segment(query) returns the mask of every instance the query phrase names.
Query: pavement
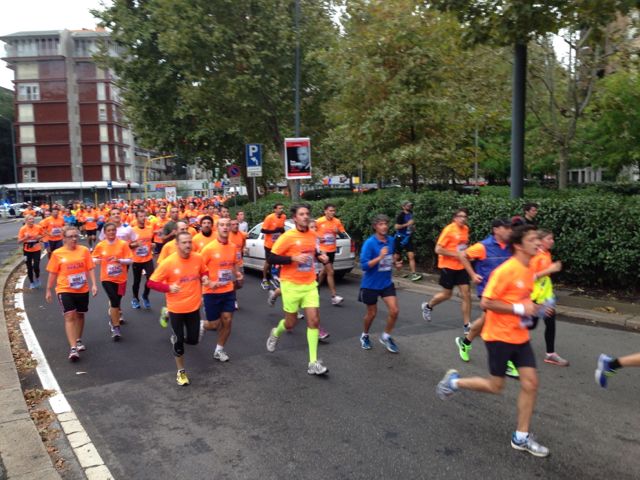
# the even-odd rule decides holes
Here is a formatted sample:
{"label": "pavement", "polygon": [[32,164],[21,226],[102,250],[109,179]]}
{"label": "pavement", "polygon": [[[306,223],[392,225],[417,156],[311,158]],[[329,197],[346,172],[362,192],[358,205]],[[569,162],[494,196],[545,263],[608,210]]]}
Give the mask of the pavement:
{"label": "pavement", "polygon": [[[127,297],[122,301],[130,321],[119,344],[109,342],[102,304],[107,304],[102,291],[92,302],[85,341],[89,347],[81,362],[70,368],[60,326],[49,320],[60,313],[37,296],[25,295],[25,306],[43,349],[69,401],[116,478],[167,478],[181,476],[204,478],[466,478],[469,471],[492,478],[576,478],[595,478],[606,469],[612,478],[632,478],[640,468],[635,450],[640,441],[624,412],[635,412],[638,387],[626,376],[615,379],[628,393],[617,405],[619,415],[609,418],[594,431],[588,410],[595,418],[613,407],[592,381],[594,354],[583,347],[596,343],[605,351],[616,352],[636,345],[638,340],[608,329],[583,329],[583,325],[638,331],[640,323],[640,306],[617,301],[579,298],[568,291],[558,291],[558,319],[568,321],[558,329],[562,339],[578,341],[576,346],[563,345],[572,361],[571,369],[541,368],[540,374],[550,392],[573,387],[577,393],[570,397],[552,395],[540,399],[538,428],[544,430],[547,442],[557,446],[553,464],[501,450],[513,419],[514,391],[505,394],[510,400],[480,395],[460,395],[459,409],[435,401],[431,387],[457,357],[452,354],[452,332],[459,329],[457,298],[437,308],[435,321],[425,327],[414,305],[439,290],[436,276],[428,275],[419,283],[397,277],[401,315],[395,336],[403,355],[387,355],[377,341],[371,353],[356,348],[363,308],[356,301],[358,269],[338,286],[350,303],[343,308],[331,308],[324,288],[321,317],[332,333],[331,344],[322,346],[320,353],[331,369],[330,377],[310,382],[304,370],[306,351],[302,327],[282,341],[275,355],[263,352],[267,330],[280,317],[278,309],[267,310],[257,279],[249,274],[247,287],[240,293],[241,307],[228,348],[233,360],[227,364],[212,363],[209,349],[216,334],[207,334],[205,345],[188,350],[187,365],[193,384],[187,389],[175,388],[166,330],[159,329],[155,320],[161,296],[151,293],[155,311],[130,311]],[[27,410],[7,338],[4,313],[0,311],[0,479],[58,478]],[[483,349],[477,345],[477,361],[459,366],[479,375],[485,373]],[[0,285],[20,262],[12,262],[0,270]],[[571,424],[576,434],[566,438],[556,424]],[[595,435],[615,452],[606,452],[592,442]],[[508,409],[507,416],[495,406],[497,402]],[[378,318],[373,328],[381,329],[382,318]],[[461,442],[454,432],[465,432]],[[113,359],[136,359],[122,363]]]}

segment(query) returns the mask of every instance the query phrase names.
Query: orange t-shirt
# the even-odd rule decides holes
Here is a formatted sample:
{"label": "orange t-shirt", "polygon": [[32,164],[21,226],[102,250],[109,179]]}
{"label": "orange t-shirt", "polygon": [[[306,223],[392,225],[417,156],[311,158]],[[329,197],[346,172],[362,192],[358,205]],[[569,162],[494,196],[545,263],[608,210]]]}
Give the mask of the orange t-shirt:
{"label": "orange t-shirt", "polygon": [[44,233],[42,227],[38,224],[34,223],[30,228],[27,224],[21,227],[18,234],[18,238],[25,238],[29,240],[23,244],[23,248],[24,252],[36,252],[41,250],[40,240],[35,240],[38,236],[42,236]]}
{"label": "orange t-shirt", "polygon": [[154,234],[153,241],[157,243],[162,243],[163,240],[159,236],[163,229],[166,224],[168,223],[169,219],[165,217],[166,218],[162,219],[158,217],[154,223],[153,224],[153,228]]}
{"label": "orange t-shirt", "polygon": [[538,251],[540,252],[532,258],[530,262],[530,267],[533,273],[535,274],[544,270],[548,268],[553,263],[552,261],[551,252]]}
{"label": "orange t-shirt", "polygon": [[65,225],[63,217],[59,215],[57,219],[52,216],[46,218],[39,223],[40,226],[44,228],[50,241],[57,241],[63,239],[63,228]]}
{"label": "orange t-shirt", "polygon": [[188,223],[190,225],[197,223],[197,218],[199,214],[200,213],[196,210],[186,210],[184,213],[184,218]]}
{"label": "orange t-shirt", "polygon": [[158,264],[168,257],[169,256],[174,253],[177,252],[177,243],[175,238],[165,244],[164,245],[161,250],[157,260]]}
{"label": "orange t-shirt", "polygon": [[281,266],[280,280],[287,281],[298,284],[310,284],[316,281],[315,265],[316,243],[317,238],[315,233],[310,230],[302,233],[295,228],[284,233],[274,244],[272,250],[272,254],[287,256],[293,256],[301,254],[307,254],[311,256],[311,260],[302,264],[295,262]]}
{"label": "orange t-shirt", "polygon": [[192,240],[193,246],[193,250],[197,252],[202,252],[205,247],[209,244],[216,239],[216,235],[213,230],[208,237],[202,234],[202,232],[198,233],[194,235]]}
{"label": "orange t-shirt", "polygon": [[97,218],[98,222],[106,222],[109,216],[110,212],[109,208],[104,208],[100,210],[97,210]]}
{"label": "orange t-shirt", "polygon": [[[454,221],[444,228],[439,237],[437,243],[439,246],[450,252],[460,251],[466,249],[469,238],[469,230],[468,226],[459,227]],[[438,268],[446,268],[454,270],[460,270],[464,269],[463,264],[456,258],[442,255],[438,255]]]}
{"label": "orange t-shirt", "polygon": [[158,266],[149,279],[153,281],[165,283],[170,285],[178,283],[181,289],[178,293],[166,292],[166,301],[168,310],[173,313],[188,313],[193,312],[199,309],[202,301],[202,290],[201,277],[207,274],[207,269],[201,255],[197,253],[191,253],[187,259],[183,259],[177,252],[169,256],[162,262]]}
{"label": "orange t-shirt", "polygon": [[345,231],[343,224],[339,219],[335,217],[330,220],[327,219],[325,215],[316,220],[317,230],[317,235],[319,239],[320,249],[323,252],[329,252],[327,253],[335,252],[337,248],[336,242],[338,233],[344,233]]}
{"label": "orange t-shirt", "polygon": [[466,249],[465,252],[466,256],[471,260],[485,260],[487,258],[485,245],[479,242]]}
{"label": "orange t-shirt", "polygon": [[[483,297],[494,300],[499,300],[509,304],[515,304],[529,302],[534,283],[532,270],[512,256],[491,273],[486,287],[483,293]],[[514,344],[522,344],[529,341],[529,331],[521,326],[521,316],[511,313],[498,313],[487,309],[485,324],[481,334],[484,341],[499,341]]]}
{"label": "orange t-shirt", "polygon": [[207,269],[210,280],[214,282],[224,282],[224,285],[215,288],[203,287],[203,293],[213,293],[217,294],[230,292],[234,290],[234,282],[235,278],[234,271],[235,267],[238,266],[237,255],[237,246],[230,241],[224,244],[215,239],[207,245],[201,252],[202,257]]}
{"label": "orange t-shirt", "polygon": [[153,231],[150,226],[146,226],[143,228],[136,226],[132,228],[136,238],[137,247],[133,249],[133,262],[138,263],[144,263],[152,259],[153,251],[152,241],[153,235]]}
{"label": "orange t-shirt", "polygon": [[231,232],[230,230],[229,235],[229,240],[235,244],[239,248],[241,252],[243,251],[246,244],[246,233],[241,231],[235,232]]}
{"label": "orange t-shirt", "polygon": [[[283,214],[278,218],[275,213],[273,213],[266,216],[264,220],[262,225],[262,229],[269,230],[273,230],[279,228],[284,228],[286,217],[287,216]],[[264,245],[265,248],[272,248],[275,242],[283,233],[275,233],[273,234],[265,234]]]}
{"label": "orange t-shirt", "polygon": [[128,267],[117,261],[120,259],[130,259],[133,255],[127,242],[116,238],[112,244],[106,239],[99,242],[94,249],[92,253],[92,257],[100,259],[100,281],[109,281],[115,283],[124,283],[127,281]]}
{"label": "orange t-shirt", "polygon": [[89,209],[91,210],[87,210],[84,216],[84,226],[85,230],[97,230],[98,211],[94,209]]}
{"label": "orange t-shirt", "polygon": [[89,291],[88,278],[88,272],[94,268],[94,264],[88,248],[80,245],[73,250],[64,246],[53,251],[47,265],[47,271],[51,273],[57,274],[56,293],[85,293]]}
{"label": "orange t-shirt", "polygon": [[25,218],[30,215],[35,217],[37,214],[37,212],[33,209],[27,209],[23,212],[22,216]]}

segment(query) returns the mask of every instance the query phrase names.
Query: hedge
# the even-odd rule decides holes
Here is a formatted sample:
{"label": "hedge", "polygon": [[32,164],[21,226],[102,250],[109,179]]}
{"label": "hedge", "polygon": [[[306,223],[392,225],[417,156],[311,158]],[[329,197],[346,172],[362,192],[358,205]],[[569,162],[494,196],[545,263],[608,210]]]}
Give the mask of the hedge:
{"label": "hedge", "polygon": [[[603,286],[616,289],[634,289],[640,286],[638,267],[640,258],[640,198],[636,196],[609,195],[582,192],[573,196],[562,195],[512,200],[492,195],[460,195],[454,192],[424,192],[413,194],[401,189],[389,189],[372,194],[310,202],[314,217],[322,216],[324,203],[331,202],[337,206],[337,214],[358,246],[371,234],[370,219],[377,213],[386,213],[394,224],[402,200],[408,199],[413,202],[416,225],[414,241],[418,263],[429,271],[436,267],[435,242],[442,228],[450,222],[454,208],[468,207],[471,242],[479,241],[489,234],[492,219],[522,214],[522,207],[525,202],[535,201],[540,205],[538,219],[540,226],[555,232],[556,244],[553,254],[555,258],[562,260],[564,268],[557,280],[585,286]],[[274,202],[261,201],[256,204],[245,205],[244,209],[250,226],[258,223],[271,212]],[[288,209],[291,202],[287,199],[284,203]]]}

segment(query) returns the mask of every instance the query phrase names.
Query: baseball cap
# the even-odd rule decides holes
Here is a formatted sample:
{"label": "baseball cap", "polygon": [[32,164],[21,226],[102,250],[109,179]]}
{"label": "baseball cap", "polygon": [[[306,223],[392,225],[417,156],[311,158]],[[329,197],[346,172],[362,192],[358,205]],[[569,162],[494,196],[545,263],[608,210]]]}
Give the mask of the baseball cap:
{"label": "baseball cap", "polygon": [[492,228],[505,227],[510,227],[512,226],[512,222],[510,219],[506,218],[502,217],[504,218],[497,218],[492,221]]}
{"label": "baseball cap", "polygon": [[404,207],[408,205],[413,205],[413,202],[412,202],[408,200],[404,200],[401,204],[402,207]]}

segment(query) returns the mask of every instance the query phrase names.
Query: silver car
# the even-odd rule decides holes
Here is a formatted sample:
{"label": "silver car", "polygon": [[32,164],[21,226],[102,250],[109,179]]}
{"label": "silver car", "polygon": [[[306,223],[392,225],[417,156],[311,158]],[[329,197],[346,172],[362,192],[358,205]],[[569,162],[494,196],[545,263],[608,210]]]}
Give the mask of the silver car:
{"label": "silver car", "polygon": [[[249,269],[262,271],[265,259],[264,244],[264,239],[265,235],[261,233],[262,223],[258,223],[248,233],[244,253],[244,267]],[[337,247],[334,264],[335,277],[340,278],[349,272],[354,268],[355,258],[355,244],[347,233],[339,233],[336,240],[336,247]],[[293,221],[285,220],[285,231],[290,229],[295,228]]]}

